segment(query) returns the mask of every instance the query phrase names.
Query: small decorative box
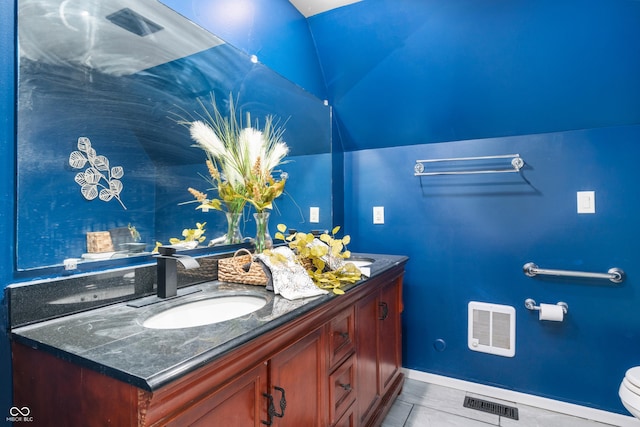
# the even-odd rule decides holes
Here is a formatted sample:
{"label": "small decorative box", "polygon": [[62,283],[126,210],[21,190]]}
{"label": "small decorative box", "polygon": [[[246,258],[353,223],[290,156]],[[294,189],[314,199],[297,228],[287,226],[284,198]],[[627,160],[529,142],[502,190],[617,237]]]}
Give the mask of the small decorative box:
{"label": "small decorative box", "polygon": [[88,253],[94,253],[109,252],[114,251],[112,242],[111,235],[108,231],[101,231],[97,232],[87,232],[87,249]]}

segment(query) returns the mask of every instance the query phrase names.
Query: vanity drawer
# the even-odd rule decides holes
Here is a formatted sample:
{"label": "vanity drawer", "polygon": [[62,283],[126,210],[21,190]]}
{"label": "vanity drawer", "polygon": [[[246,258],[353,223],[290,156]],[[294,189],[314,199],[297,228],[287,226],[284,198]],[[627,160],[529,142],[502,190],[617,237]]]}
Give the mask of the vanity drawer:
{"label": "vanity drawer", "polygon": [[356,360],[355,356],[351,356],[330,375],[329,380],[329,388],[330,422],[333,425],[352,405],[356,399],[355,381],[356,377],[356,373],[355,368]]}
{"label": "vanity drawer", "polygon": [[355,417],[356,419],[355,409],[356,405],[352,405],[347,411],[332,427],[356,427]]}
{"label": "vanity drawer", "polygon": [[329,328],[329,359],[330,369],[332,369],[348,356],[353,353],[354,349],[355,313],[354,308],[350,307],[342,312],[331,320]]}

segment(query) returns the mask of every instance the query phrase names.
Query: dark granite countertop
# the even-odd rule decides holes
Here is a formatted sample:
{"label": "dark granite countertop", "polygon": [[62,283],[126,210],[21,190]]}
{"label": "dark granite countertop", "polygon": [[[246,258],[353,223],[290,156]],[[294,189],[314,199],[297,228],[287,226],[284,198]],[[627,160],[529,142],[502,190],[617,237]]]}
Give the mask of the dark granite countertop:
{"label": "dark granite countertop", "polygon": [[[129,305],[128,301],[12,329],[12,339],[27,346],[49,352],[63,359],[89,368],[146,390],[152,391],[212,361],[239,346],[337,297],[333,294],[290,301],[259,286],[243,285],[212,281],[187,288],[197,292],[177,298],[138,308]],[[144,321],[154,315],[169,308],[190,302],[227,294],[263,295],[267,302],[265,306],[254,312],[238,318],[214,324],[180,329],[151,329],[143,326]],[[353,254],[358,258],[370,258],[374,260],[370,267],[370,277],[375,277],[392,267],[406,262],[408,257],[400,256],[369,254]],[[367,281],[363,280],[346,288],[347,292],[355,287],[364,285]]]}

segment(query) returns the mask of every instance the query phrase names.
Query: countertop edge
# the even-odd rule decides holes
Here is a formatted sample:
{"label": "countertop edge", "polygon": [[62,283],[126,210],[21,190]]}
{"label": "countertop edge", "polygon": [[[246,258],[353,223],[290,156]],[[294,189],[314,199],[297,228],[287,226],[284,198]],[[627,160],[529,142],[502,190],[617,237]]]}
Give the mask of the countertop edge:
{"label": "countertop edge", "polygon": [[[12,340],[27,347],[43,351],[53,355],[67,362],[92,370],[149,392],[153,392],[168,384],[197,369],[211,363],[254,339],[293,320],[341,296],[331,294],[327,294],[309,302],[253,330],[199,354],[193,356],[178,364],[147,377],[143,377],[116,367],[110,366],[52,345],[19,334],[21,327],[12,330],[10,335]],[[383,263],[379,268],[371,270],[371,276],[345,288],[346,294],[364,285],[370,280],[396,267],[405,265],[409,259],[407,256],[373,254],[365,253],[356,253],[357,258],[381,258],[388,262]]]}

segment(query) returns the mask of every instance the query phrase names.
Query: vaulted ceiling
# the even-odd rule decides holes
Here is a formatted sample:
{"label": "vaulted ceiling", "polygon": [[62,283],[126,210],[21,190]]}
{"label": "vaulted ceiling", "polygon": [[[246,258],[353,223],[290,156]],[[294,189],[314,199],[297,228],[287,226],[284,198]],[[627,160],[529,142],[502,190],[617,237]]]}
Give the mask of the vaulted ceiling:
{"label": "vaulted ceiling", "polygon": [[362,0],[288,0],[306,17],[312,16],[324,12],[360,1]]}

